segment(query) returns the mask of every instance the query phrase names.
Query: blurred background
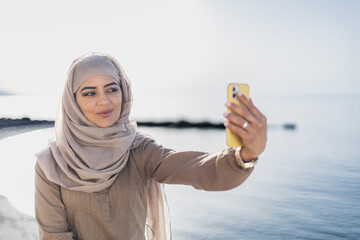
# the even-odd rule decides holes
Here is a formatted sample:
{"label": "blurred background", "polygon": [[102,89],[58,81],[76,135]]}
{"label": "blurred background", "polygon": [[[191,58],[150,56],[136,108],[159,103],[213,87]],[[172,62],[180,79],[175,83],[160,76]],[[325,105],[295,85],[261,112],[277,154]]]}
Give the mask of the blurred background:
{"label": "blurred background", "polygon": [[[249,83],[252,100],[267,117],[269,125],[267,149],[260,158],[261,162],[250,178],[239,188],[222,193],[208,193],[181,186],[167,186],[175,239],[360,239],[360,192],[359,188],[360,132],[360,1],[354,0],[291,0],[257,0],[139,1],[83,1],[46,1],[35,0],[31,1],[9,1],[0,3],[0,118],[17,118],[28,117],[34,120],[54,120],[69,66],[76,57],[87,52],[107,52],[119,61],[132,83],[134,99],[132,117],[136,120],[180,120],[223,122],[222,114],[225,110],[226,87],[229,82]],[[223,130],[143,128],[139,129],[153,135],[160,144],[180,150],[218,151],[225,147],[225,134]],[[11,175],[12,164],[19,164],[20,159],[32,158],[34,150],[45,145],[54,132],[50,129],[32,132],[0,140],[2,179]],[[17,186],[31,189],[24,196],[10,186],[0,185],[0,194],[6,196],[17,209],[32,216],[32,170],[27,168],[23,183],[19,181]],[[22,156],[18,156],[12,145],[35,137]],[[285,123],[294,123],[296,128],[288,131],[280,126]],[[31,201],[24,204],[24,198]]]}
{"label": "blurred background", "polygon": [[[68,69],[75,57],[88,52],[106,52],[118,59],[132,82],[135,102],[133,116],[153,118],[186,116],[221,119],[227,82],[245,82],[249,84],[254,101],[272,98],[277,95],[314,94],[358,94],[360,90],[360,53],[359,2],[350,0],[340,1],[323,0],[315,1],[230,1],[158,1],[66,1],[33,1],[1,2],[0,27],[2,33],[0,48],[0,91],[16,94],[60,96]],[[53,102],[43,101],[43,106],[49,114],[55,115]]]}

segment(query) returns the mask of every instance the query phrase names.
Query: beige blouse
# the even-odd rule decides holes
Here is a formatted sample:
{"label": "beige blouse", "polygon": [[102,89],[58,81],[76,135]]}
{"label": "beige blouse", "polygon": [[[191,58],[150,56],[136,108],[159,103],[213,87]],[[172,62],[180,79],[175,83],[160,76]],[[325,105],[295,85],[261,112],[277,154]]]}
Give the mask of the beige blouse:
{"label": "beige blouse", "polygon": [[[234,149],[227,149],[217,153],[207,153],[190,151],[186,152],[176,152],[155,143],[150,137],[135,149],[131,150],[128,163],[118,176],[112,186],[102,191],[94,193],[88,193],[69,190],[49,181],[36,163],[35,172],[35,205],[36,217],[39,227],[40,239],[53,239],[60,240],[74,239],[93,240],[122,239],[126,240],[133,239],[139,240],[144,239],[147,197],[147,188],[148,180],[152,178],[161,183],[190,185],[197,189],[212,191],[219,191],[233,188],[245,181],[253,169],[241,169],[236,163],[234,155]],[[50,149],[48,150],[51,157]]]}

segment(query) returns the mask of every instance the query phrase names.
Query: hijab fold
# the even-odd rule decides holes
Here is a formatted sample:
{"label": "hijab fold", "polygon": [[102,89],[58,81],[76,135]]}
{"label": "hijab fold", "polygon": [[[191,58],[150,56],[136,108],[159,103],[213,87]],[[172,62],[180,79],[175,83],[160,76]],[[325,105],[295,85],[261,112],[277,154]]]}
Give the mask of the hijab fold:
{"label": "hijab fold", "polygon": [[[55,134],[56,138],[49,141],[52,157],[44,152],[37,153],[38,163],[48,179],[62,187],[72,190],[90,193],[104,190],[110,186],[127,163],[131,149],[136,147],[144,140],[143,136],[136,131],[136,122],[128,120],[132,103],[131,85],[120,65],[114,58],[106,54],[92,53],[77,58],[70,67],[60,106],[58,112],[55,124]],[[122,93],[122,105],[119,119],[113,126],[106,128],[100,128],[89,121],[82,113],[76,102],[75,93],[83,82],[96,75],[108,75],[112,77],[119,83]],[[148,210],[146,222],[148,239],[170,239],[170,224],[166,223],[167,205],[165,196],[160,184],[150,179],[148,191]]]}

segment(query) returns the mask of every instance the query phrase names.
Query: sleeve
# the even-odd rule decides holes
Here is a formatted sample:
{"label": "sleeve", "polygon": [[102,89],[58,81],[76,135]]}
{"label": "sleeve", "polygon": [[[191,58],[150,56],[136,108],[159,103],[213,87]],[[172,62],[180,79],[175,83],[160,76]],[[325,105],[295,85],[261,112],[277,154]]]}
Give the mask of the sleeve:
{"label": "sleeve", "polygon": [[146,174],[148,178],[152,178],[161,183],[172,184],[181,184],[190,185],[197,189],[200,189],[208,191],[217,191],[228,190],[236,187],[243,183],[251,173],[253,168],[244,169],[238,166],[235,159],[235,148],[229,148],[216,153],[208,153],[192,151],[182,152],[177,152],[171,149],[168,149],[156,144],[154,140],[147,140],[142,146],[142,154],[145,156],[144,163]]}
{"label": "sleeve", "polygon": [[35,169],[35,214],[39,229],[39,239],[54,240],[68,240],[73,239],[73,233],[69,231],[66,210],[65,212],[65,207],[62,201],[60,187],[56,184],[53,183],[48,180],[38,164],[36,164]]}

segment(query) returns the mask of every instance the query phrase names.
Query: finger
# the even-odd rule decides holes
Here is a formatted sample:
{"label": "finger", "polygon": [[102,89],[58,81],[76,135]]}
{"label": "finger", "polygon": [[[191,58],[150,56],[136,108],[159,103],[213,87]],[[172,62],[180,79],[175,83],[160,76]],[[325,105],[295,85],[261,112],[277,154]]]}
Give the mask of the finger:
{"label": "finger", "polygon": [[248,134],[243,128],[236,125],[228,121],[224,123],[225,127],[227,128],[238,136],[242,139],[244,145],[244,139],[247,139]]}
{"label": "finger", "polygon": [[249,111],[250,112],[254,115],[257,116],[258,112],[259,111],[254,111],[256,107],[254,105],[250,100],[246,98],[247,97],[240,92],[237,92],[236,94],[237,98]]}
{"label": "finger", "polygon": [[237,126],[242,128],[246,131],[249,132],[253,132],[254,130],[252,126],[252,124],[242,117],[238,115],[225,112],[223,115],[227,120],[233,124],[237,125]]}
{"label": "finger", "polygon": [[241,92],[237,92],[237,97],[240,102],[244,104],[244,105],[249,111],[250,112],[258,119],[262,121],[264,120],[266,121],[265,117],[258,108],[254,105],[252,100],[251,98],[247,99],[245,95],[244,96]]}
{"label": "finger", "polygon": [[241,106],[238,105],[230,102],[227,102],[226,105],[227,108],[231,110],[231,112],[232,112],[240,116],[249,122],[253,123],[258,121],[253,114],[250,113],[245,107]]}
{"label": "finger", "polygon": [[250,99],[250,103],[251,103],[254,115],[258,117],[260,120],[265,120],[266,122],[266,117],[264,115],[254,104],[251,98]]}

